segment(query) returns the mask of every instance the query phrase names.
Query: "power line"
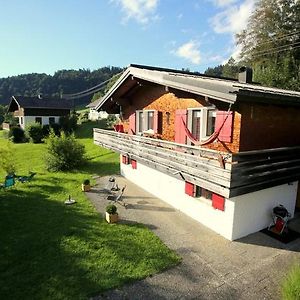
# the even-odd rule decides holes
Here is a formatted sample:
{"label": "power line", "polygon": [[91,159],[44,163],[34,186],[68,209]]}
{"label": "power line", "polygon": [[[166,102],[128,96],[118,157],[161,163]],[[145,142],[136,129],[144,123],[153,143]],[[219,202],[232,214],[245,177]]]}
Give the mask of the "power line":
{"label": "power line", "polygon": [[266,50],[263,50],[255,52],[255,56],[257,54],[259,54],[271,51],[272,50],[277,50],[282,48],[289,47],[294,45],[298,45],[300,42],[299,40],[298,42],[296,42],[284,45],[277,47],[270,48]]}
{"label": "power line", "polygon": [[289,51],[300,48],[300,44],[299,46],[293,47],[292,49],[289,47],[287,47],[287,48],[275,51],[272,51],[260,54],[261,55],[254,55],[251,57],[261,57],[268,54],[273,54],[282,52],[287,51]]}
{"label": "power line", "polygon": [[[103,89],[107,83],[111,80],[111,78],[107,80],[103,82],[102,82],[99,84],[88,89],[77,93],[69,94],[62,94],[62,98],[69,99],[75,99],[87,96],[95,93]],[[123,73],[123,71],[114,75],[115,76],[119,75]]]}

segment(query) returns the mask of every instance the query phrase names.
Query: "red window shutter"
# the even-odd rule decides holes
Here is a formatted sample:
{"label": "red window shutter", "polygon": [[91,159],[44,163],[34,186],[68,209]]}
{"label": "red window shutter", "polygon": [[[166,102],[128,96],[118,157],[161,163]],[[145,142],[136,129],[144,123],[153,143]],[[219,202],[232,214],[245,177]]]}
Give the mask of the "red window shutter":
{"label": "red window shutter", "polygon": [[154,111],[154,128],[153,126],[154,133],[161,133],[161,127],[162,117],[162,113],[158,111]]}
{"label": "red window shutter", "polygon": [[233,112],[221,111],[217,111],[216,114],[216,120],[215,127],[217,132],[222,125],[222,127],[220,133],[218,137],[220,141],[227,142],[232,142],[233,121]]}
{"label": "red window shutter", "polygon": [[131,159],[133,160],[131,160],[132,169],[137,169],[137,164],[136,160]]}
{"label": "red window shutter", "polygon": [[195,196],[195,191],[194,184],[193,184],[189,182],[185,182],[185,193],[190,196],[193,197]]}
{"label": "red window shutter", "polygon": [[182,118],[186,125],[187,121],[187,110],[185,109],[179,109],[181,110],[176,110],[175,117],[175,142],[177,143],[186,144],[186,140],[187,140],[185,129],[182,121]]}
{"label": "red window shutter", "polygon": [[129,160],[128,156],[124,155],[122,155],[122,163],[125,164],[129,164]]}
{"label": "red window shutter", "polygon": [[136,114],[135,112],[129,116],[129,134],[136,134]]}
{"label": "red window shutter", "polygon": [[225,199],[224,197],[214,193],[212,195],[212,204],[213,208],[223,211],[224,211],[225,207]]}

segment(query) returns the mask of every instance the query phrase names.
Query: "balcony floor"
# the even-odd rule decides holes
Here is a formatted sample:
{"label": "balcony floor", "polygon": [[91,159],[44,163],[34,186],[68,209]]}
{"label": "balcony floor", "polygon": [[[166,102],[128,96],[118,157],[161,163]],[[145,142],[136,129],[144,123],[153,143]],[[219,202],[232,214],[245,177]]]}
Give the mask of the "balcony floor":
{"label": "balcony floor", "polygon": [[[300,239],[294,241],[289,244],[285,245],[259,232],[233,242],[227,240],[160,200],[136,186],[135,184],[120,176],[115,176],[119,187],[127,186],[124,195],[124,202],[128,204],[126,209],[118,204],[119,215],[124,223],[133,223],[138,222],[144,224],[151,230],[170,248],[176,251],[182,258],[182,263],[176,267],[162,273],[108,292],[94,299],[158,299],[185,299],[189,298],[206,299],[276,299],[278,295],[277,288],[291,262],[300,259]],[[108,177],[97,178],[97,184],[87,195],[98,211],[103,215],[106,205],[110,202],[106,199],[107,194],[102,191],[108,181]]]}

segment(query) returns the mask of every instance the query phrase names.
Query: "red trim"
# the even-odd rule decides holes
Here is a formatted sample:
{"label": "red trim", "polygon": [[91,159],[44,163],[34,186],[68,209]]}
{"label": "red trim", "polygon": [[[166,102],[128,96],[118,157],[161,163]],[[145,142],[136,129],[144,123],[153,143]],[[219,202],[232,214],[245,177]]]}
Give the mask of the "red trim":
{"label": "red trim", "polygon": [[132,169],[137,169],[137,161],[132,159],[131,162]]}
{"label": "red trim", "polygon": [[214,193],[212,195],[212,204],[213,208],[223,211],[225,210],[225,199],[224,197]]}
{"label": "red trim", "polygon": [[190,196],[193,197],[195,196],[195,188],[194,184],[189,182],[185,182],[185,193]]}
{"label": "red trim", "polygon": [[122,155],[122,163],[128,165],[129,163],[129,157],[125,155]]}
{"label": "red trim", "polygon": [[187,110],[185,109],[178,109],[180,110],[176,110],[175,119],[175,142],[178,143],[182,144],[186,144],[187,137],[184,126],[186,121],[187,121]]}
{"label": "red trim", "polygon": [[129,134],[134,134],[135,136],[136,132],[136,114],[135,112],[129,116]]}
{"label": "red trim", "polygon": [[219,133],[218,138],[220,141],[227,142],[232,142],[233,121],[233,112],[231,111],[217,111],[216,114],[216,118],[215,127]]}

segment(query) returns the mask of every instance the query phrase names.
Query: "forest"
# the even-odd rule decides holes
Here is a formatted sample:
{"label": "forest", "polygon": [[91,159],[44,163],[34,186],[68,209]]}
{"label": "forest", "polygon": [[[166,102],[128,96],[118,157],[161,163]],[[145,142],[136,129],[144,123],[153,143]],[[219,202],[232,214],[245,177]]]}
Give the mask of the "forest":
{"label": "forest", "polygon": [[[63,94],[70,94],[80,92],[90,88],[100,83],[109,79],[123,70],[122,68],[111,66],[106,66],[93,71],[88,69],[70,70],[61,70],[57,71],[52,75],[34,73],[30,74],[26,74],[4,78],[0,78],[0,104],[6,104],[9,102],[12,95],[30,96],[35,96],[39,94],[46,96],[59,97]],[[77,104],[90,102],[91,96],[86,98],[76,99]]]}

